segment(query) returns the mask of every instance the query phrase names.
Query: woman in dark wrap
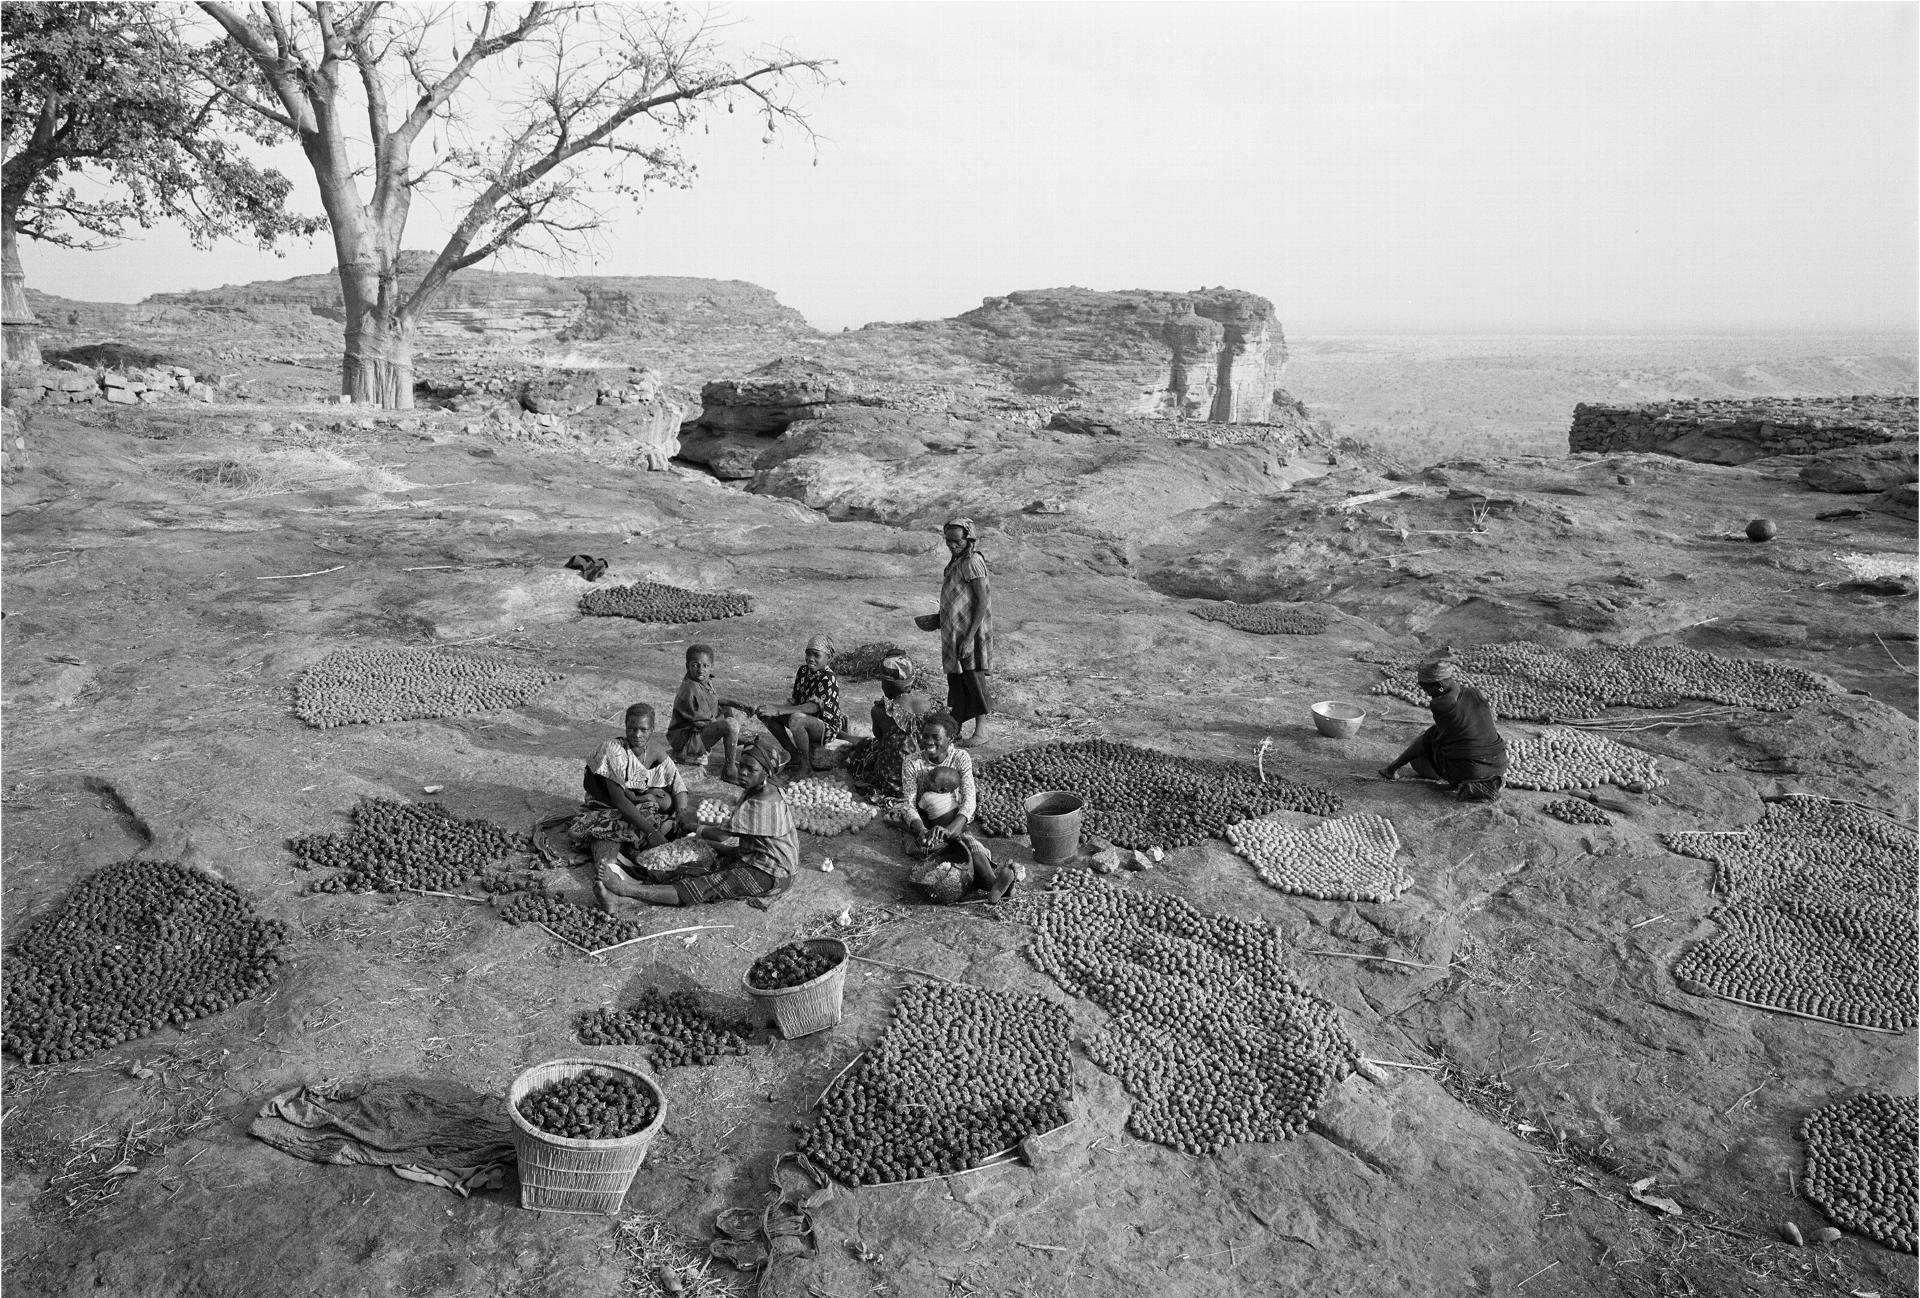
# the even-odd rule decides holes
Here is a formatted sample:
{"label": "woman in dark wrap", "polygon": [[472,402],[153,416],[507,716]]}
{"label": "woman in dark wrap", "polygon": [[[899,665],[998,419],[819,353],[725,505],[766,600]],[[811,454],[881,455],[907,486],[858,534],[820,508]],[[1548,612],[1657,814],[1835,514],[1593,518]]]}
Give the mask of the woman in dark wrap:
{"label": "woman in dark wrap", "polygon": [[940,630],[943,666],[948,682],[948,710],[958,723],[973,722],[973,733],[956,738],[961,747],[971,747],[984,740],[984,717],[993,710],[987,678],[991,671],[992,619],[987,558],[977,550],[973,520],[963,517],[950,520],[942,531],[951,559],[944,570],[940,598]]}
{"label": "woman in dark wrap", "polygon": [[1508,763],[1506,746],[1495,725],[1492,707],[1478,690],[1460,679],[1456,664],[1444,660],[1420,666],[1416,683],[1429,697],[1435,724],[1422,732],[1398,758],[1379,772],[1384,779],[1396,779],[1399,768],[1410,767],[1418,777],[1448,783],[1461,801],[1489,801],[1499,797]]}

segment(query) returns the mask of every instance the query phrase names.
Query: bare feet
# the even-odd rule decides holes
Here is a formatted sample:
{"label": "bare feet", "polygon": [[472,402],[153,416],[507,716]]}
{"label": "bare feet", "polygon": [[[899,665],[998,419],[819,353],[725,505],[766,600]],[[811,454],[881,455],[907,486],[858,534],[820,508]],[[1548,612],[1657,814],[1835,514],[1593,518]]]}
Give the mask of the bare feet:
{"label": "bare feet", "polygon": [[1378,772],[1379,777],[1390,781],[1397,780],[1397,770],[1393,767],[1383,767]]}
{"label": "bare feet", "polygon": [[721,781],[737,785],[741,784],[741,779],[737,764],[729,763],[723,769],[720,776]]}

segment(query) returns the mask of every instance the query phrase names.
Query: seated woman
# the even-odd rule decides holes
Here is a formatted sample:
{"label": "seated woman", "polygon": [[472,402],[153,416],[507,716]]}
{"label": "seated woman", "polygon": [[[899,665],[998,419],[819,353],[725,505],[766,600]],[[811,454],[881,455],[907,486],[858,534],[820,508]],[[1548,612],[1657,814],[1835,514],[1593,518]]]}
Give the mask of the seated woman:
{"label": "seated woman", "polygon": [[746,791],[727,826],[701,826],[699,837],[716,844],[717,864],[709,871],[681,875],[670,883],[650,884],[634,879],[613,857],[596,854],[596,900],[611,914],[615,897],[664,906],[685,906],[740,899],[764,910],[765,899],[783,893],[791,886],[800,858],[799,834],[788,805],[772,774],[781,762],[776,744],[762,735],[747,746],[739,759],[741,782]]}
{"label": "seated woman", "polygon": [[689,806],[687,790],[666,744],[655,735],[656,713],[649,704],[635,703],[626,710],[623,736],[603,742],[588,761],[583,773],[584,804],[569,825],[569,835],[576,844],[590,848],[597,860],[617,857],[625,844],[640,849],[656,846],[690,831],[695,818]]}
{"label": "seated woman", "polygon": [[755,708],[755,714],[787,751],[790,771],[796,774],[831,768],[831,761],[823,746],[842,735],[846,725],[840,702],[838,681],[830,666],[834,644],[826,635],[816,635],[806,643],[804,663],[796,670],[789,705]]}
{"label": "seated woman", "polygon": [[[921,726],[922,748],[903,762],[901,777],[907,833],[906,851],[912,856],[941,852],[952,841],[964,847],[973,869],[973,887],[988,892],[990,901],[1000,901],[1011,892],[1018,877],[1012,866],[996,866],[984,844],[968,830],[976,812],[976,794],[970,753],[954,744],[959,725],[950,715],[942,713],[929,717]],[[950,808],[936,819],[928,820],[926,811]],[[951,803],[941,785],[957,792]]]}
{"label": "seated woman", "polygon": [[1499,797],[1508,765],[1507,748],[1495,725],[1493,710],[1484,695],[1460,679],[1456,664],[1444,660],[1422,665],[1416,675],[1419,688],[1428,695],[1435,724],[1423,731],[1401,755],[1378,773],[1385,779],[1396,779],[1401,767],[1410,767],[1417,777],[1448,783],[1460,801],[1490,801]]}
{"label": "seated woman", "polygon": [[900,774],[902,759],[920,750],[922,722],[938,710],[933,697],[916,688],[916,666],[903,651],[887,656],[879,665],[879,679],[883,697],[871,706],[872,738],[857,741],[848,751],[842,763],[855,790],[883,797],[901,796]]}

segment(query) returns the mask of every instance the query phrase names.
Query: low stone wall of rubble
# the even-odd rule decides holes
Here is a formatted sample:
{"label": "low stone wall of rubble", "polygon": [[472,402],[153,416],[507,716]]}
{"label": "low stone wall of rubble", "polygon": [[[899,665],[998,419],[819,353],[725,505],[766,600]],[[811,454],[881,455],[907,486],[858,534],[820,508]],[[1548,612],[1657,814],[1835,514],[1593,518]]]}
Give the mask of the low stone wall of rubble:
{"label": "low stone wall of rubble", "polygon": [[1737,464],[1773,455],[1810,454],[1839,448],[1914,439],[1920,430],[1915,396],[1857,396],[1853,397],[1678,401],[1615,406],[1585,403],[1576,406],[1569,434],[1569,450],[1574,453],[1657,452],[1710,463]]}

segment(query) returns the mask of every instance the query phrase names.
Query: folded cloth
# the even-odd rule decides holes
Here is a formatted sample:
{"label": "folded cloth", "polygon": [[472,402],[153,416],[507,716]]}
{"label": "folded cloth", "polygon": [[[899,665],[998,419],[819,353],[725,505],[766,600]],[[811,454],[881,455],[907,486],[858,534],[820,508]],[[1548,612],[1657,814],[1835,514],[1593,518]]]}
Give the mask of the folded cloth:
{"label": "folded cloth", "polygon": [[400,1078],[358,1082],[321,1081],[271,1097],[249,1127],[250,1134],[279,1150],[311,1162],[384,1166],[406,1179],[439,1185],[465,1196],[477,1189],[499,1186],[515,1158],[510,1122],[502,1096],[480,1094],[456,1083],[427,1078]]}

